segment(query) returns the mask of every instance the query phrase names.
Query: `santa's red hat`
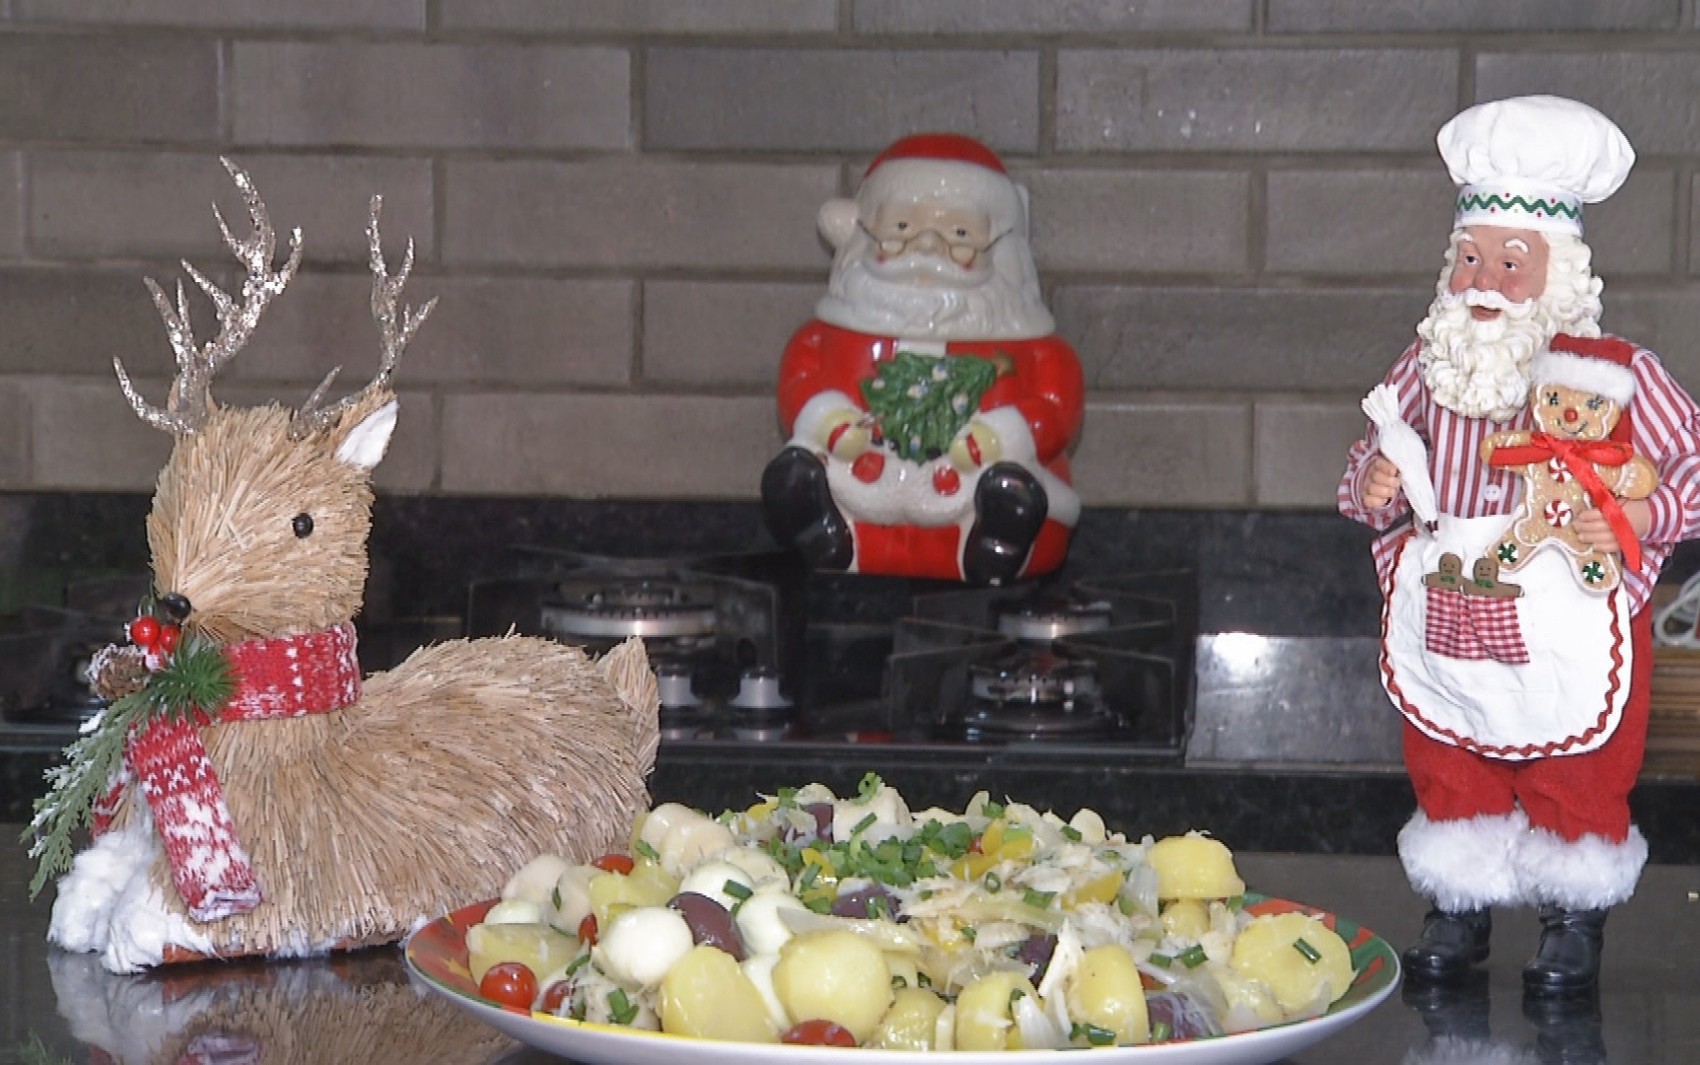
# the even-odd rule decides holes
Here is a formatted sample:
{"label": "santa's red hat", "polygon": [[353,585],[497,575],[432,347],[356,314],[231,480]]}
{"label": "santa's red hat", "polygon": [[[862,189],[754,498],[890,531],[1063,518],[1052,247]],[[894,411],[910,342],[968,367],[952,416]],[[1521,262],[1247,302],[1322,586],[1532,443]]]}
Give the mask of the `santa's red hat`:
{"label": "santa's red hat", "polygon": [[891,201],[943,200],[968,203],[989,214],[996,232],[1026,229],[1025,192],[1007,173],[998,154],[977,140],[960,134],[935,132],[909,135],[894,142],[871,161],[856,197],[865,208]]}
{"label": "santa's red hat", "polygon": [[1533,385],[1554,384],[1599,395],[1626,408],[1636,393],[1636,382],[1631,364],[1635,348],[1627,342],[1613,338],[1581,338],[1561,334],[1553,338],[1548,350],[1536,354],[1529,364],[1528,377]]}

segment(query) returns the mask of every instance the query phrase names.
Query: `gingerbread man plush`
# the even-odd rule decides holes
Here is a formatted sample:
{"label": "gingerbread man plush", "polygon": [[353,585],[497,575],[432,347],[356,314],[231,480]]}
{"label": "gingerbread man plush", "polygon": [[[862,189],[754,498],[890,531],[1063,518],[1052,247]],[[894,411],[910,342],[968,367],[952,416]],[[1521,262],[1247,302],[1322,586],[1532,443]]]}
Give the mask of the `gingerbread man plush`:
{"label": "gingerbread man plush", "polygon": [[1647,498],[1658,485],[1658,473],[1649,459],[1633,452],[1622,433],[1614,433],[1634,393],[1634,376],[1626,366],[1564,352],[1543,352],[1530,363],[1531,407],[1535,428],[1490,434],[1481,445],[1481,458],[1492,466],[1521,468],[1526,487],[1514,518],[1494,553],[1503,571],[1516,571],[1537,551],[1552,545],[1563,548],[1573,560],[1578,581],[1588,590],[1604,592],[1618,585],[1622,563],[1618,555],[1593,548],[1576,536],[1574,517],[1597,506],[1611,522],[1631,569],[1638,565],[1639,545],[1617,501]]}

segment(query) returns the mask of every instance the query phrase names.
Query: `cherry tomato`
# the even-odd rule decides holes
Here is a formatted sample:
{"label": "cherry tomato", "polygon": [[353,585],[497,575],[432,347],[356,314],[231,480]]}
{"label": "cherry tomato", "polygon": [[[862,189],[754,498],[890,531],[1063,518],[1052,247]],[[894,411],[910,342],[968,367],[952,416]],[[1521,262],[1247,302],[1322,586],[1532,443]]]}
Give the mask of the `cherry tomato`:
{"label": "cherry tomato", "polygon": [[625,854],[610,853],[597,858],[591,863],[595,868],[624,875],[631,873],[634,867],[634,860]]}
{"label": "cherry tomato", "polygon": [[179,626],[171,624],[160,625],[157,641],[157,646],[160,651],[168,654],[174,652],[179,643],[181,635],[181,630]]}
{"label": "cherry tomato", "polygon": [[539,1009],[554,1015],[559,1015],[561,1007],[569,998],[573,989],[572,983],[567,980],[557,980],[544,989]]}
{"label": "cherry tomato", "polygon": [[504,962],[491,967],[481,979],[479,989],[483,997],[509,1007],[529,1011],[537,995],[537,978],[529,967],[519,962]]}
{"label": "cherry tomato", "polygon": [[145,647],[152,647],[158,639],[160,634],[160,623],[151,616],[144,615],[136,618],[128,625],[128,634],[132,642],[138,646]]}
{"label": "cherry tomato", "polygon": [[850,1031],[838,1023],[823,1019],[812,1019],[800,1022],[788,1029],[781,1037],[782,1043],[845,1047],[852,1048],[857,1047],[857,1041]]}
{"label": "cherry tomato", "polygon": [[592,946],[598,942],[598,926],[594,914],[587,914],[581,921],[578,927],[578,938],[587,945]]}

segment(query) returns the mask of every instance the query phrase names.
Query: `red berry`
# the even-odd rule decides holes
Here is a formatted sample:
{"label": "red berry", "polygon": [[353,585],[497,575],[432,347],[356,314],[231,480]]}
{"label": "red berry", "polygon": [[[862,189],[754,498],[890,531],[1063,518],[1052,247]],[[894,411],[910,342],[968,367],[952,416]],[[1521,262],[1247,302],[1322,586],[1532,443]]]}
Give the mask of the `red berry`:
{"label": "red berry", "polygon": [[172,624],[165,624],[160,627],[157,642],[158,651],[168,654],[173,653],[179,643],[181,635],[181,630],[179,626]]}
{"label": "red berry", "polygon": [[539,1008],[548,1013],[559,1016],[562,1007],[570,997],[573,989],[572,982],[565,980],[557,980],[544,989]]}
{"label": "red berry", "polygon": [[594,914],[587,914],[581,921],[578,927],[578,938],[588,946],[594,946],[598,940],[598,926]]}
{"label": "red berry", "polygon": [[128,627],[128,634],[133,644],[146,648],[152,648],[159,638],[161,625],[153,616],[143,615],[132,621]]}
{"label": "red berry", "polygon": [[800,1022],[786,1031],[781,1038],[782,1043],[845,1047],[853,1048],[858,1045],[854,1035],[847,1029],[838,1023],[824,1019],[812,1019]]}
{"label": "red berry", "polygon": [[479,987],[480,994],[487,999],[512,1008],[529,1012],[537,994],[537,978],[529,967],[519,962],[505,962],[493,966],[482,976]]}
{"label": "red berry", "polygon": [[625,854],[610,853],[597,858],[591,863],[593,867],[606,871],[622,874],[628,874],[634,869],[634,860]]}

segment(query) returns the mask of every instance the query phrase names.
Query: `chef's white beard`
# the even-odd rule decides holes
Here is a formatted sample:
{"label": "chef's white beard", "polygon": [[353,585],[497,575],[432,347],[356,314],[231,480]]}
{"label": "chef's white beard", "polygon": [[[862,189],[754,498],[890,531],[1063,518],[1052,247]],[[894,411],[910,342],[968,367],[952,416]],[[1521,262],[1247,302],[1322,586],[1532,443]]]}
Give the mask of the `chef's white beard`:
{"label": "chef's white beard", "polygon": [[[1024,238],[1010,232],[981,255],[991,269],[981,276],[947,261],[928,257],[914,261],[912,274],[884,278],[869,264],[875,249],[866,234],[857,229],[837,255],[826,296],[817,305],[817,317],[830,324],[860,332],[922,340],[972,340],[1021,339],[1045,336],[1054,330],[1054,320],[1040,298],[1036,274]],[[904,271],[902,258],[882,264],[878,269],[892,274]]]}
{"label": "chef's white beard", "polygon": [[1449,292],[1454,243],[1427,318],[1417,328],[1423,344],[1418,364],[1426,386],[1437,403],[1458,414],[1500,422],[1509,421],[1526,405],[1531,384],[1526,372],[1530,360],[1560,332],[1583,337],[1599,337],[1600,281],[1589,274],[1589,248],[1576,238],[1549,238],[1550,265],[1546,291],[1541,298],[1519,304],[1494,303],[1504,309],[1495,319],[1481,323],[1472,317],[1466,296]]}

